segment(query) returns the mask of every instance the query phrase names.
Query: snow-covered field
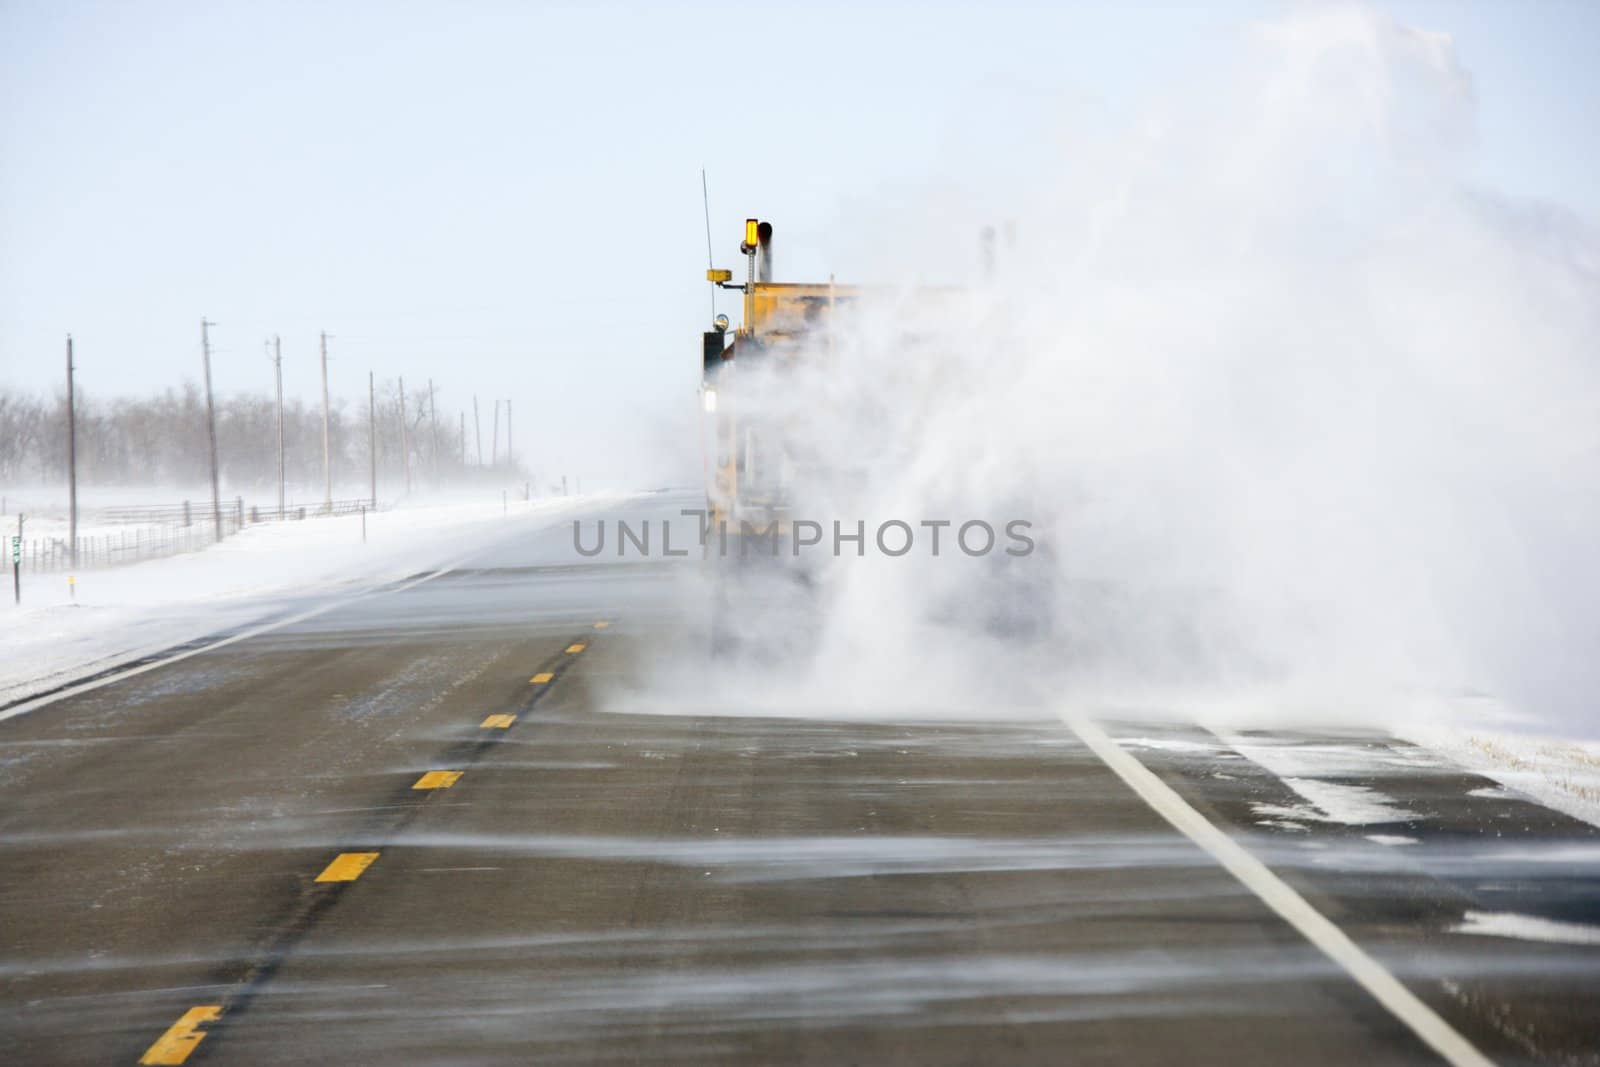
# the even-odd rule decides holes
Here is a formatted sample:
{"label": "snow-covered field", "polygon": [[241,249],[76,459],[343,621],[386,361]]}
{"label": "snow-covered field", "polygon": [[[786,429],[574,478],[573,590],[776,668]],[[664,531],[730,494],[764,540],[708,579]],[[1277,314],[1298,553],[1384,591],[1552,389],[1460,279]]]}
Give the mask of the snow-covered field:
{"label": "snow-covered field", "polygon": [[596,499],[575,497],[523,502],[480,493],[435,504],[410,506],[367,515],[365,544],[359,515],[253,526],[205,550],[124,566],[78,571],[74,589],[63,574],[24,575],[20,607],[6,589],[0,619],[0,703],[9,703],[150,653],[256,620],[291,599],[356,592],[453,561],[508,530],[513,522],[557,521],[561,515],[593,505]]}

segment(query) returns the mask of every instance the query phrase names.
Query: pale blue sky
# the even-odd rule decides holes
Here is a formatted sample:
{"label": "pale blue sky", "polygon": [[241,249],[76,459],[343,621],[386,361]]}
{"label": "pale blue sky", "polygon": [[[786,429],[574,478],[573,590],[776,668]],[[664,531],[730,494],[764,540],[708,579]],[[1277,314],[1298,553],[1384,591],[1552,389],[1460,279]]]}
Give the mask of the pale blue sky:
{"label": "pale blue sky", "polygon": [[[718,265],[734,267],[740,220],[749,213],[777,220],[783,276],[852,275],[852,244],[838,231],[860,203],[937,176],[962,146],[992,145],[993,155],[960,161],[970,177],[1025,161],[1034,118],[1068,108],[1114,128],[1136,116],[1142,102],[1216,59],[1247,21],[1284,11],[1282,3],[1095,5],[787,5],[778,9],[473,3],[73,3],[0,1],[0,371],[6,384],[48,390],[59,382],[63,334],[76,335],[83,386],[98,394],[154,390],[198,376],[198,319],[217,320],[215,379],[223,392],[271,389],[262,338],[282,334],[289,391],[316,396],[316,332],[333,334],[333,393],[356,400],[368,371],[438,381],[449,417],[478,393],[516,398],[519,450],[544,471],[650,478],[694,443],[678,422],[651,431],[661,412],[689,418],[697,379],[697,335],[707,317],[699,167],[709,168]],[[1600,217],[1600,79],[1592,59],[1600,34],[1600,4],[1542,2],[1379,4],[1402,21],[1451,33],[1479,97],[1475,178],[1505,194],[1561,203],[1592,220]]]}

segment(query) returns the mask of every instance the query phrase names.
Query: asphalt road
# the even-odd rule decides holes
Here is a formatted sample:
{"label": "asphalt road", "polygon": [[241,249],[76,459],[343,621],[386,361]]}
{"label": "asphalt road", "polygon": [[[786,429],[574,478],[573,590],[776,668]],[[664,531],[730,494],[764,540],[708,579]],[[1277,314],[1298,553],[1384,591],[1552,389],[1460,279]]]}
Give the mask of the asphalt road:
{"label": "asphalt road", "polygon": [[[694,1062],[975,1064],[1068,1062],[1274,1064],[1438,1062],[1417,1032],[1247,884],[1177,829],[1060,720],[876,722],[606,712],[608,693],[637,682],[664,653],[698,647],[682,562],[578,558],[567,529],[518,531],[449,572],[0,721],[0,1061],[17,1064]],[[1583,929],[1600,917],[1600,833],[1383,737],[1263,735],[1244,740],[1281,758],[1316,755],[1330,782],[1376,791],[1404,814],[1389,827],[1318,822],[1297,791],[1240,747],[1192,727],[1108,723],[1106,730],[1210,824],[1232,836],[1473,1048],[1497,1062],[1600,1063],[1600,945],[1471,934],[1475,916],[1513,914]],[[681,502],[647,498],[624,509],[641,516]]]}

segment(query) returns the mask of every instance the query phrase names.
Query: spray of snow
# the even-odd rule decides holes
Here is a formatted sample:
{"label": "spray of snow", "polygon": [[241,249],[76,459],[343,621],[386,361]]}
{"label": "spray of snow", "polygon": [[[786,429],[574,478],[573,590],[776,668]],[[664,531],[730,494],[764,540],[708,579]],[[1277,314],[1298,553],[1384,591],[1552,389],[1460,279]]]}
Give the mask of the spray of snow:
{"label": "spray of snow", "polygon": [[[1600,664],[1584,647],[1600,622],[1600,394],[1600,294],[1596,235],[1559,210],[1517,203],[1469,182],[1476,89],[1446,36],[1414,30],[1357,7],[1306,10],[1254,29],[1227,60],[1133,130],[1111,138],[1054,131],[1060,166],[1003,182],[973,177],[967,196],[902,197],[873,231],[882,274],[905,285],[859,307],[799,357],[768,373],[741,369],[744,411],[784,427],[804,515],[867,521],[866,557],[829,560],[817,613],[777,621],[780,662],[735,663],[712,681],[691,672],[694,707],[939,710],[996,715],[1061,695],[1090,711],[1381,725],[1506,712],[1593,731]],[[914,552],[890,559],[870,542],[879,521],[1030,519],[1040,549],[1021,560]],[[977,276],[979,227],[1008,215],[1021,221],[992,282]],[[917,287],[933,280],[962,283],[937,295]],[[915,248],[916,262],[895,261],[894,248]]]}

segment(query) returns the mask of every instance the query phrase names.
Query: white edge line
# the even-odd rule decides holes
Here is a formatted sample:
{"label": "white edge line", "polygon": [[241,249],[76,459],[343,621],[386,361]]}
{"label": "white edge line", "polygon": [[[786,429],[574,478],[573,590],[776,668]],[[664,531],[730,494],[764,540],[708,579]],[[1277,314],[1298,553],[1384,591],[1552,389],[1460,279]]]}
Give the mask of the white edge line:
{"label": "white edge line", "polygon": [[273,622],[255,626],[207,644],[52,692],[16,705],[0,713],[0,722],[31,712],[54,702],[122,681],[128,678],[291,625],[304,621],[371,596],[404,591],[443,575],[462,565],[474,552],[425,575],[394,585],[370,589],[350,597],[331,600],[319,606]]}
{"label": "white edge line", "polygon": [[1336,964],[1429,1047],[1451,1064],[1474,1067],[1488,1067],[1494,1063],[1262,862],[1208,820],[1091,720],[1063,709],[1059,717],[1078,738],[1156,812],[1208,854],[1269,907]]}

